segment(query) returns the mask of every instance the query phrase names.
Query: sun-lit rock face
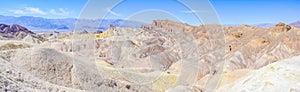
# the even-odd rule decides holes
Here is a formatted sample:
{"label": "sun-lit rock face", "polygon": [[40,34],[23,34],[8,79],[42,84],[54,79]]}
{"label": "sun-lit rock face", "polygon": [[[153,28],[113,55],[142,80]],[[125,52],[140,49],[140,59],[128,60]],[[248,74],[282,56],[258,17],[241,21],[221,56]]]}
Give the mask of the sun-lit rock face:
{"label": "sun-lit rock face", "polygon": [[[242,91],[249,92],[299,92],[300,90],[300,71],[299,69],[300,65],[300,61],[299,63],[300,57],[298,56],[276,62],[269,65],[263,67],[257,70],[255,70],[247,74],[239,73],[235,73],[236,75],[240,75],[244,76],[240,78],[236,78],[234,82],[229,83],[225,85],[223,85],[218,88],[218,92],[225,92],[223,91],[230,92],[244,92]],[[223,77],[222,80],[229,81],[233,77]]]}
{"label": "sun-lit rock face", "polygon": [[243,26],[229,27],[224,27],[224,29],[226,33],[226,47],[227,53],[226,58],[228,61],[228,69],[233,70],[238,69],[249,68],[256,69],[264,66],[273,62],[294,56],[300,55],[299,54],[299,32],[300,30],[296,28],[292,28],[284,23],[280,23],[276,25],[276,26],[268,28],[263,28]]}

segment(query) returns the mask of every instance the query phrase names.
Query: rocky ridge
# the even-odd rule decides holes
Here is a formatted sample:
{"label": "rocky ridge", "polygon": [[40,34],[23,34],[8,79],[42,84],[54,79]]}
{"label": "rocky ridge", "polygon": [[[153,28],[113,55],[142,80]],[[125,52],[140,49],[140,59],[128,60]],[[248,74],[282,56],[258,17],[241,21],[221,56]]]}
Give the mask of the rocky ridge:
{"label": "rocky ridge", "polygon": [[35,33],[22,26],[15,24],[12,25],[0,24],[0,39],[5,40],[18,39],[22,39],[26,37],[28,35],[35,35]]}

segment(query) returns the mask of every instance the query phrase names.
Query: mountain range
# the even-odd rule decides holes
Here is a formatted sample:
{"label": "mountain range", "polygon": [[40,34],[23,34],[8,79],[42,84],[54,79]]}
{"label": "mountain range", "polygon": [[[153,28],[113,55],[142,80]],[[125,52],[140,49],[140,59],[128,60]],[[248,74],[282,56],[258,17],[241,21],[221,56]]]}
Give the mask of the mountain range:
{"label": "mountain range", "polygon": [[114,25],[118,27],[123,27],[136,28],[140,27],[145,23],[133,21],[129,21],[121,19],[94,19],[96,20],[88,19],[78,19],[74,18],[58,19],[49,19],[40,17],[26,16],[15,17],[13,16],[4,16],[0,15],[0,23],[5,24],[16,24],[21,25],[33,31],[45,31],[52,30],[63,31],[67,31],[74,30],[76,27],[76,30],[105,30],[110,27],[109,26],[110,24]]}
{"label": "mountain range", "polygon": [[[249,26],[258,26],[256,27],[266,28],[271,27],[276,25],[278,23],[261,23],[257,24],[253,24]],[[300,21],[295,21],[297,22],[295,22],[288,24],[297,28],[300,28]],[[225,24],[227,25],[223,25],[226,26],[239,26],[242,24]]]}
{"label": "mountain range", "polygon": [[295,27],[300,28],[300,21],[296,21],[298,22],[296,22],[289,24]]}
{"label": "mountain range", "polygon": [[[75,27],[77,31],[90,30],[99,30],[103,31],[107,29],[111,24],[121,28],[138,28],[147,23],[145,23],[121,19],[93,19],[95,20],[89,19],[78,19],[74,18],[56,19],[49,19],[40,17],[26,16],[15,17],[13,16],[6,16],[0,15],[0,23],[9,25],[16,24],[21,25],[33,31],[54,31],[52,30],[61,31],[70,31],[75,29]],[[275,25],[277,23],[263,23],[259,24],[254,24],[251,26],[256,26],[264,28],[270,27]],[[291,25],[295,27],[300,28],[300,21],[298,21],[288,24]],[[228,25],[228,26],[239,25],[241,24],[230,24],[232,25]]]}

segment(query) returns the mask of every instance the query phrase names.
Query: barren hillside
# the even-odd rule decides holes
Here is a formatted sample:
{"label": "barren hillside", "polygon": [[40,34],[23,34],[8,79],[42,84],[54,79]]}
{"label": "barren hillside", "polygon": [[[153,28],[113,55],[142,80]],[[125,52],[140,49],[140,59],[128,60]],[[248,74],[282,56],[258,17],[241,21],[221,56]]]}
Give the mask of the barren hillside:
{"label": "barren hillside", "polygon": [[[263,28],[245,25],[226,27],[218,25],[206,25],[192,26],[167,20],[155,20],[151,24],[145,25],[140,28],[119,28],[111,25],[109,29],[103,32],[87,32],[89,31],[66,33],[52,32],[41,34],[26,34],[20,39],[14,39],[6,38],[0,41],[0,91],[42,91],[57,92],[66,91],[71,92],[75,91],[110,92],[179,92],[207,92],[216,91],[220,92],[229,91],[229,92],[250,91],[299,91],[299,72],[296,68],[299,64],[296,62],[300,53],[299,41],[300,29],[281,23],[269,28]],[[5,30],[0,34],[7,34]],[[280,84],[276,78],[280,78]],[[254,85],[261,85],[259,87]]]}

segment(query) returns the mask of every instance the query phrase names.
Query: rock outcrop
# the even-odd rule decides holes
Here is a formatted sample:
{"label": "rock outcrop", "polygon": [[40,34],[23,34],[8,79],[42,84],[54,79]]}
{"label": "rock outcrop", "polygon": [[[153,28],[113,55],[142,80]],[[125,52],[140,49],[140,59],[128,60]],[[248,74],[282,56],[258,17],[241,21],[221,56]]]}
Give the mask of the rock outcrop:
{"label": "rock outcrop", "polygon": [[[226,91],[231,92],[239,92],[243,91],[248,92],[299,92],[300,90],[300,69],[299,71],[300,64],[299,59],[300,61],[300,56],[296,56],[291,58],[279,61],[269,65],[263,67],[257,70],[251,71],[250,73],[246,74],[239,73],[235,73],[235,75],[239,75],[244,77],[236,78],[235,80],[237,81],[230,83],[229,83],[218,88],[218,92],[222,92]],[[229,80],[230,78],[226,77],[221,80]]]}
{"label": "rock outcrop", "polygon": [[292,27],[283,23],[280,23],[276,25],[276,26],[268,28],[248,27],[239,26],[233,27],[224,27],[224,31],[226,32],[226,45],[227,53],[225,57],[227,58],[228,62],[228,67],[227,69],[231,70],[249,68],[253,69],[257,69],[274,62],[288,58],[294,56],[298,56],[300,51],[299,50],[299,45],[296,43],[299,43],[299,34],[299,29],[295,28],[290,28]]}
{"label": "rock outcrop", "polygon": [[27,34],[33,34],[35,33],[22,26],[15,24],[12,25],[0,24],[0,27],[1,31],[0,32],[6,34],[11,33],[15,34],[19,32],[23,32]]}
{"label": "rock outcrop", "polygon": [[23,41],[33,43],[40,44],[48,40],[49,39],[47,39],[40,35],[28,35],[21,40]]}
{"label": "rock outcrop", "polygon": [[0,36],[2,36],[4,38],[9,39],[13,39],[13,38],[17,39],[21,39],[28,35],[32,34],[36,34],[35,33],[22,26],[15,24],[12,25],[0,24]]}

